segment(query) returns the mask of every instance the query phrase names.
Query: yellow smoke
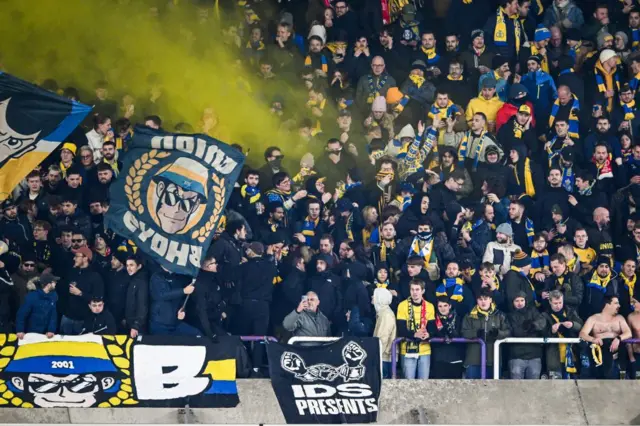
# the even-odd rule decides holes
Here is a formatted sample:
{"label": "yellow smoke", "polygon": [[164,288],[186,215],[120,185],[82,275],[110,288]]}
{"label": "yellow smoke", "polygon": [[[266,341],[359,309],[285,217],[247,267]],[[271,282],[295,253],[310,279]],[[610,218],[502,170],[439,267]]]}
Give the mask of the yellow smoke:
{"label": "yellow smoke", "polygon": [[[171,132],[177,122],[187,122],[198,132],[202,131],[201,121],[205,108],[213,109],[218,124],[208,133],[228,143],[240,143],[245,151],[251,147],[249,162],[261,165],[263,148],[273,144],[292,148],[299,144],[295,131],[282,134],[279,122],[269,112],[270,99],[260,98],[263,82],[256,77],[257,68],[242,67],[221,35],[223,28],[242,19],[242,8],[236,8],[236,13],[216,19],[217,13],[213,6],[193,6],[190,0],[161,0],[157,5],[147,0],[0,0],[0,64],[3,70],[26,80],[40,84],[46,79],[55,79],[60,88],[75,87],[81,92],[81,101],[88,102],[94,98],[95,83],[101,79],[110,82],[109,97],[120,104],[124,95],[131,95],[138,107],[150,97],[149,75],[157,72],[162,83],[165,108],[162,118]],[[299,82],[289,82],[279,94],[284,96],[286,108],[301,108],[307,95]],[[248,92],[240,87],[251,87]]]}

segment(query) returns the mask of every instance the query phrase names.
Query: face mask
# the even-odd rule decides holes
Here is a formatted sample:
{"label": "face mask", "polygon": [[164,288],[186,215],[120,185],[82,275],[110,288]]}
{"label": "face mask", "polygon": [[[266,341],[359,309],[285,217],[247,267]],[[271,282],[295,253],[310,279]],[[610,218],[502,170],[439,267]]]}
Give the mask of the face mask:
{"label": "face mask", "polygon": [[425,241],[430,239],[432,235],[432,232],[430,231],[426,231],[428,232],[419,232],[417,235],[419,239]]}
{"label": "face mask", "polygon": [[272,167],[277,168],[279,168],[281,165],[282,159],[280,158],[275,158],[274,160],[270,160],[269,163]]}

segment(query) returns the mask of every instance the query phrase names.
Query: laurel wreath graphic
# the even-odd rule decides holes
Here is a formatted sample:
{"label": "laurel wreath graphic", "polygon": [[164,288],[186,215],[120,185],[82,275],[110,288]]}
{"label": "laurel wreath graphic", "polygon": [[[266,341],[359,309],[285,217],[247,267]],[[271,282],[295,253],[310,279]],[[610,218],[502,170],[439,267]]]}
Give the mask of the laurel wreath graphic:
{"label": "laurel wreath graphic", "polygon": [[213,189],[214,197],[214,208],[208,221],[200,228],[192,233],[191,237],[202,243],[208,238],[216,223],[220,217],[223,209],[226,190],[224,183],[225,183],[224,178],[218,176],[214,173],[212,176],[212,180],[214,183]]}
{"label": "laurel wreath graphic", "polygon": [[140,158],[136,160],[130,168],[127,176],[125,182],[124,190],[129,203],[130,210],[136,211],[140,214],[144,213],[144,206],[140,197],[141,193],[140,188],[144,177],[148,171],[159,164],[158,160],[163,159],[171,155],[169,152],[158,152],[158,150],[152,150],[148,153],[143,154]]}
{"label": "laurel wreath graphic", "polygon": [[133,388],[131,380],[131,350],[134,340],[125,335],[102,335],[107,352],[113,363],[123,375],[128,376],[121,380],[120,388],[115,395],[98,405],[99,408],[107,408],[121,405],[137,405],[139,402],[133,398]]}
{"label": "laurel wreath graphic", "polygon": [[[12,359],[16,352],[17,338],[16,334],[0,334],[0,371],[4,370]],[[27,408],[31,408],[35,407],[32,403],[23,401],[20,397],[16,396],[11,390],[9,390],[5,380],[0,379],[0,406],[11,404],[15,407]]]}

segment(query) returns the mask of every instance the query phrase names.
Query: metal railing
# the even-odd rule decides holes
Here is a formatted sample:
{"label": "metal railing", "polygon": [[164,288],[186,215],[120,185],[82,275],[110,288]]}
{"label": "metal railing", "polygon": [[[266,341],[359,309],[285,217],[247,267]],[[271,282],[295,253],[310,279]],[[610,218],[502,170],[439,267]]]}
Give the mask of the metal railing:
{"label": "metal railing", "polygon": [[288,344],[293,344],[302,342],[321,343],[333,342],[342,338],[340,337],[322,337],[302,336],[295,336],[297,337],[292,337],[288,340]]}
{"label": "metal railing", "polygon": [[[486,369],[487,361],[486,354],[487,356],[486,343],[481,339],[477,338],[473,339],[459,338],[446,339],[442,338],[432,338],[425,341],[424,343],[443,343],[447,344],[450,343],[454,344],[469,343],[475,343],[480,344],[481,356],[481,379],[486,379]],[[396,338],[392,344],[391,356],[392,370],[392,378],[397,379],[397,348],[399,343],[408,339],[403,338]]]}
{"label": "metal railing", "polygon": [[[562,343],[567,344],[577,344],[581,342],[581,338],[544,338],[511,337],[495,341],[493,347],[494,354],[493,375],[493,380],[498,380],[500,371],[500,345],[504,343],[509,344],[517,343],[534,344],[558,344]],[[622,342],[623,343],[640,343],[640,339],[629,339]]]}
{"label": "metal railing", "polygon": [[240,339],[245,342],[260,342],[264,341],[275,342],[279,342],[277,341],[279,340],[272,336],[240,336]]}

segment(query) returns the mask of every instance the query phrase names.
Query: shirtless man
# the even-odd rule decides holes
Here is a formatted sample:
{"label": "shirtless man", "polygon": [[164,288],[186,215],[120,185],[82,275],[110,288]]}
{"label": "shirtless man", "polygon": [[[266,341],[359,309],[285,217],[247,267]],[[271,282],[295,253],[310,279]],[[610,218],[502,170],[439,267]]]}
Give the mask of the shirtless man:
{"label": "shirtless man", "polygon": [[[640,338],[640,301],[633,298],[631,302],[635,310],[627,316],[627,321],[632,332],[634,338]],[[635,344],[631,345],[627,345],[630,367],[628,370],[634,372],[629,379],[636,379],[637,375],[640,370],[638,367],[638,362],[640,362],[640,344]]]}
{"label": "shirtless man", "polygon": [[616,356],[621,342],[632,337],[631,330],[623,316],[618,314],[620,307],[619,299],[615,296],[604,296],[605,305],[601,313],[593,315],[588,318],[581,331],[579,336],[583,341],[595,344],[602,348],[602,368],[597,368],[593,370],[599,378],[612,378],[612,371],[614,356]]}

